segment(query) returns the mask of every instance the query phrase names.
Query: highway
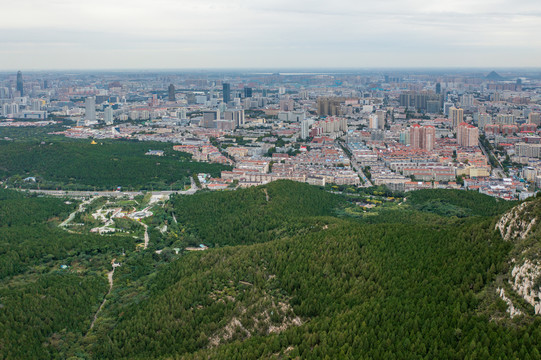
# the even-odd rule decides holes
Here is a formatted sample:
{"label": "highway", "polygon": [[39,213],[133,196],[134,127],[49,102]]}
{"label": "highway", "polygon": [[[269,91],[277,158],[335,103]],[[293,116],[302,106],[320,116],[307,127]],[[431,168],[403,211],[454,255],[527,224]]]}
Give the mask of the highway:
{"label": "highway", "polygon": [[[143,191],[75,191],[53,190],[27,189],[14,189],[21,191],[27,191],[31,193],[38,193],[58,197],[62,197],[83,198],[99,196],[110,197],[115,197],[132,196],[143,195]],[[187,195],[191,195],[195,193],[198,189],[195,183],[191,177],[192,185],[189,190],[180,191],[182,190],[170,191],[151,191],[152,194],[157,196],[166,195],[176,194]]]}

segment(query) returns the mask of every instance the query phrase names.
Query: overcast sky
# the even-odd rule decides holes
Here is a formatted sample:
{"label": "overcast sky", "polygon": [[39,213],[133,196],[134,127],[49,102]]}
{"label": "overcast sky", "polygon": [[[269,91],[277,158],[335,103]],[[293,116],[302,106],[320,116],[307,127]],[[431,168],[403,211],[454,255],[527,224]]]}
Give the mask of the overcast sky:
{"label": "overcast sky", "polygon": [[24,69],[123,69],[238,68],[323,67],[328,68],[405,67],[541,67],[541,0],[450,0],[444,1],[408,0],[105,0],[79,1],[75,0],[3,0],[0,25],[0,70]]}

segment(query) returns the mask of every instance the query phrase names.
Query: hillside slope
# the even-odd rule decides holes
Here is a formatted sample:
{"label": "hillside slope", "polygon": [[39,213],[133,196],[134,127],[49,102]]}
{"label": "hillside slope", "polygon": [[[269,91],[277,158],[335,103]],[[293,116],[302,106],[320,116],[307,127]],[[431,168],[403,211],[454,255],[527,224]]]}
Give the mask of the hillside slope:
{"label": "hillside slope", "polygon": [[[111,323],[95,330],[95,342],[86,348],[91,357],[103,359],[190,358],[199,359],[320,358],[515,358],[538,357],[541,342],[539,323],[534,321],[516,322],[510,327],[506,321],[492,321],[490,311],[501,311],[506,302],[498,299],[493,289],[496,280],[507,271],[507,260],[513,244],[504,241],[494,228],[495,218],[478,216],[480,199],[485,202],[489,214],[499,214],[507,208],[487,197],[475,197],[474,201],[455,203],[465,211],[464,218],[448,218],[433,214],[430,221],[415,223],[415,219],[422,219],[428,209],[417,210],[412,206],[385,212],[384,221],[372,223],[334,216],[332,209],[341,206],[341,199],[304,184],[278,182],[263,187],[175,200],[175,216],[188,234],[211,245],[235,245],[187,254],[159,271],[144,288],[140,302],[109,308]],[[437,192],[417,200],[415,205],[443,198],[455,199],[456,195]],[[497,299],[487,297],[490,291]]]}

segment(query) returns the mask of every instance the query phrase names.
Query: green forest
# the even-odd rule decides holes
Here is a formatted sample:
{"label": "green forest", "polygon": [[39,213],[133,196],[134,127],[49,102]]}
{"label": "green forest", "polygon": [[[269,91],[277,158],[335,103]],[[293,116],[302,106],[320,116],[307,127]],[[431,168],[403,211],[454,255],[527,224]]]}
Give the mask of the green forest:
{"label": "green forest", "polygon": [[[0,358],[73,359],[537,359],[541,358],[541,321],[528,304],[520,304],[523,314],[512,319],[506,314],[506,304],[496,293],[496,285],[507,280],[510,256],[517,256],[513,241],[504,241],[495,226],[501,215],[519,203],[502,201],[473,192],[442,190],[424,190],[399,196],[368,211],[360,207],[355,196],[338,194],[305,184],[279,180],[263,186],[239,190],[174,196],[169,201],[153,208],[153,216],[143,221],[149,228],[151,246],[145,250],[137,250],[134,237],[118,235],[71,234],[57,226],[78,205],[62,199],[34,197],[6,190],[0,191],[0,257],[2,282],[0,286]],[[114,273],[115,284],[92,330],[89,324],[108,290],[106,276],[112,257],[123,263]],[[377,190],[363,194],[373,200]],[[201,244],[209,249],[190,251]]]}
{"label": "green forest", "polygon": [[[119,186],[126,190],[181,190],[190,183],[190,176],[194,173],[208,173],[215,177],[219,176],[222,170],[231,169],[226,166],[192,161],[190,154],[174,151],[169,144],[153,142],[121,141],[102,141],[92,145],[91,140],[79,141],[49,141],[45,142],[17,141],[0,141],[0,180],[4,180],[12,187],[75,190],[116,190]],[[164,156],[150,156],[145,154],[149,149],[166,151]]]}

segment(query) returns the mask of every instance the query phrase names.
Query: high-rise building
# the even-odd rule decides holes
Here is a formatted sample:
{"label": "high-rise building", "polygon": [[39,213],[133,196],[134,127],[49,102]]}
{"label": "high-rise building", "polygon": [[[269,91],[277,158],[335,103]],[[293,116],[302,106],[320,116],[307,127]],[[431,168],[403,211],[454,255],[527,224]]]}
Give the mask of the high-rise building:
{"label": "high-rise building", "polygon": [[223,88],[223,100],[225,103],[229,103],[231,99],[231,95],[230,84],[228,83],[224,83],[222,84]]}
{"label": "high-rise building", "polygon": [[403,93],[399,95],[399,105],[403,107],[409,107],[412,105],[411,102],[411,94],[409,93]]}
{"label": "high-rise building", "polygon": [[514,115],[510,114],[497,114],[494,122],[496,123],[494,124],[507,125],[512,125],[516,122],[515,121]]}
{"label": "high-rise building", "polygon": [[19,105],[16,103],[4,103],[2,107],[2,115],[5,116],[15,116],[19,111]]}
{"label": "high-rise building", "polygon": [[345,102],[345,98],[339,97],[331,97],[329,98],[325,97],[321,97],[317,99],[317,107],[319,116],[338,116],[342,114],[341,104]]}
{"label": "high-rise building", "polygon": [[440,102],[436,100],[428,100],[427,103],[427,113],[438,114],[441,110]]}
{"label": "high-rise building", "polygon": [[419,124],[415,124],[410,127],[409,136],[410,143],[412,148],[425,150],[430,151],[434,150],[435,138],[435,130],[434,126],[420,126]]}
{"label": "high-rise building", "polygon": [[287,97],[280,100],[280,110],[283,111],[293,111],[294,109],[294,104],[295,104],[294,100],[288,97]]}
{"label": "high-rise building", "polygon": [[245,87],[244,90],[244,97],[247,98],[251,98],[252,96],[252,88],[250,87]]}
{"label": "high-rise building", "polygon": [[42,101],[39,99],[33,99],[31,105],[31,110],[34,111],[40,111],[41,109]]}
{"label": "high-rise building", "polygon": [[450,108],[454,107],[454,104],[450,102],[445,102],[443,105],[443,112],[445,116],[449,116],[450,112]]}
{"label": "high-rise building", "polygon": [[311,119],[306,119],[301,122],[301,139],[307,139],[310,135],[310,126],[315,122]]}
{"label": "high-rise building", "polygon": [[449,117],[451,120],[453,130],[454,129],[456,129],[460,123],[464,122],[464,110],[461,108],[451,107],[449,110]]}
{"label": "high-rise building", "polygon": [[113,116],[113,110],[111,106],[109,106],[104,109],[104,121],[106,125],[112,125],[114,121]]}
{"label": "high-rise building", "polygon": [[457,142],[460,147],[471,147],[478,146],[478,136],[479,138],[478,128],[472,125],[463,122],[458,126],[457,133]]}
{"label": "high-rise building", "polygon": [[489,124],[492,124],[492,118],[490,114],[484,113],[482,113],[478,115],[478,128],[484,130],[485,126]]}
{"label": "high-rise building", "polygon": [[85,120],[88,122],[95,122],[96,120],[95,99],[94,97],[87,97],[85,101]]}
{"label": "high-rise building", "polygon": [[541,113],[539,113],[531,112],[528,116],[528,123],[537,125],[537,126],[541,125]]}
{"label": "high-rise building", "polygon": [[245,117],[244,110],[240,109],[241,110],[228,110],[224,112],[224,119],[232,122],[232,129],[236,128],[236,127],[244,125],[245,121]]}
{"label": "high-rise building", "polygon": [[401,130],[399,134],[399,141],[401,144],[408,145],[410,144],[410,132],[407,130]]}
{"label": "high-rise building", "polygon": [[170,84],[168,88],[168,101],[174,102],[175,100],[176,102],[175,92],[175,88],[173,84]]}
{"label": "high-rise building", "polygon": [[218,110],[209,110],[203,112],[203,118],[201,122],[201,127],[210,128],[216,128],[217,124],[217,122],[220,118],[220,111]]}
{"label": "high-rise building", "polygon": [[23,81],[22,72],[20,71],[17,72],[16,85],[16,89],[19,93],[20,96],[24,96]]}
{"label": "high-rise building", "polygon": [[423,129],[422,148],[428,151],[432,151],[434,149],[435,141],[435,128],[436,127],[428,125],[430,126],[424,126]]}
{"label": "high-rise building", "polygon": [[437,83],[435,87],[435,90],[436,94],[441,94],[441,84],[439,83]]}
{"label": "high-rise building", "polygon": [[474,105],[474,98],[473,94],[464,94],[461,99],[461,106],[464,107],[470,107]]}
{"label": "high-rise building", "polygon": [[187,118],[187,112],[186,108],[181,108],[179,112],[179,118],[182,120],[186,120]]}
{"label": "high-rise building", "polygon": [[385,128],[386,112],[385,110],[376,110],[376,114],[378,123],[378,129],[383,129]]}
{"label": "high-rise building", "polygon": [[369,129],[377,130],[379,128],[379,124],[378,117],[376,114],[371,114],[369,117]]}
{"label": "high-rise building", "polygon": [[418,124],[414,124],[409,128],[410,134],[410,143],[411,147],[417,149],[421,149],[421,136],[422,126]]}

